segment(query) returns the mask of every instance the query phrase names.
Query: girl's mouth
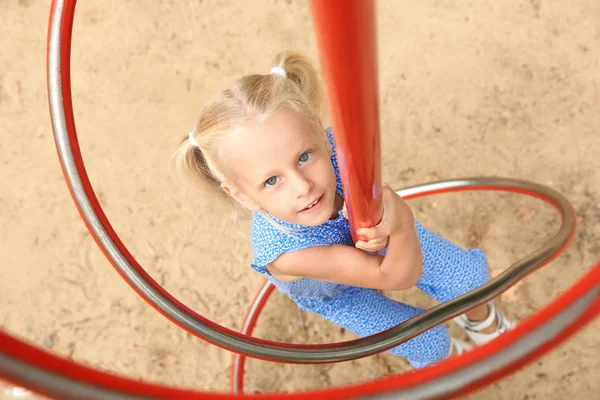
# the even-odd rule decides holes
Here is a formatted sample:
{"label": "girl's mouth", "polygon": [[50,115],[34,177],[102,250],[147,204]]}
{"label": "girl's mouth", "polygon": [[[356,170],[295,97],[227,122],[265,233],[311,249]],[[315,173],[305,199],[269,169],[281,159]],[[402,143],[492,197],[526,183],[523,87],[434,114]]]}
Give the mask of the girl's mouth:
{"label": "girl's mouth", "polygon": [[324,194],[317,199],[300,211],[300,212],[305,213],[311,213],[315,212],[319,209],[320,209],[323,203],[323,200]]}

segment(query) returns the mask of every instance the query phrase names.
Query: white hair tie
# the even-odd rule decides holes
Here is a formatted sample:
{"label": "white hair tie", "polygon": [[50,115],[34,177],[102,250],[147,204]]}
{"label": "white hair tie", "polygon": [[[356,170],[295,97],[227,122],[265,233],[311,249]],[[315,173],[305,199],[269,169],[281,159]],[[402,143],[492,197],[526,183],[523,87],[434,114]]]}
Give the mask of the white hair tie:
{"label": "white hair tie", "polygon": [[287,77],[287,73],[286,72],[282,67],[276,66],[271,68],[270,73],[273,75],[279,75],[285,78]]}
{"label": "white hair tie", "polygon": [[199,148],[200,147],[197,141],[195,140],[194,136],[195,132],[193,131],[191,131],[188,136],[190,144],[195,147]]}

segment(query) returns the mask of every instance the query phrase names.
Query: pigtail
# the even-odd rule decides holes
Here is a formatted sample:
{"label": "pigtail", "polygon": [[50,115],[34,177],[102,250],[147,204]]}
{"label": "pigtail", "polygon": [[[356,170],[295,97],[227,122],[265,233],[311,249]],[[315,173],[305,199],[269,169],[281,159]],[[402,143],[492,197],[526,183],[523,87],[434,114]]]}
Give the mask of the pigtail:
{"label": "pigtail", "polygon": [[294,82],[308,101],[315,112],[320,115],[323,110],[324,96],[323,91],[317,70],[309,59],[301,54],[290,51],[285,51],[280,53],[275,57],[274,66],[278,66],[284,70],[287,78]]}
{"label": "pigtail", "polygon": [[178,176],[183,179],[184,183],[188,186],[195,188],[204,192],[210,192],[216,195],[226,197],[224,193],[221,189],[221,182],[210,168],[205,156],[200,148],[190,142],[189,135],[182,139],[179,149],[173,154],[173,163]]}

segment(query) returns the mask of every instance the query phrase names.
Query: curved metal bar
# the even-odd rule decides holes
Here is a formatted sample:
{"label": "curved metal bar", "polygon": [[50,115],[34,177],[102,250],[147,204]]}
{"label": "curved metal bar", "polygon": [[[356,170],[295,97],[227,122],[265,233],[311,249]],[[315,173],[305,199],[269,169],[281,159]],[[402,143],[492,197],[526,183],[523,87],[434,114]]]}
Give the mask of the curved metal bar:
{"label": "curved metal bar", "polygon": [[[448,319],[446,312],[454,316],[457,308],[464,308],[467,303],[478,305],[483,304],[471,297],[486,297],[486,290],[492,290],[501,293],[537,268],[552,260],[562,249],[567,246],[570,239],[566,237],[564,242],[556,239],[560,236],[560,232],[540,250],[531,254],[507,269],[500,275],[485,285],[460,297],[430,309],[398,326],[412,325],[413,332],[407,331],[401,334],[404,338],[403,342]],[[505,179],[493,178],[470,178],[438,182],[406,188],[396,191],[400,196],[407,199],[436,194],[468,190],[505,190],[537,197],[548,202],[557,208],[563,217],[562,231],[566,226],[573,234],[575,226],[574,213],[572,219],[565,215],[571,208],[565,198],[563,203],[548,201],[556,199],[551,188],[527,182],[511,180],[512,185],[506,185]],[[271,284],[267,282],[261,288],[251,305],[245,318],[240,332],[246,335],[250,335],[261,311],[272,291]],[[233,393],[243,393],[243,370],[245,359],[244,355],[236,354],[233,358],[231,374],[231,387]],[[499,181],[504,184],[499,186]],[[437,310],[436,314],[431,310]]]}
{"label": "curved metal bar", "polygon": [[[377,395],[389,399],[411,399],[438,398],[464,394],[493,381],[531,362],[561,343],[574,334],[600,313],[600,261],[587,275],[542,310],[499,338],[470,352],[430,367],[362,384],[308,392],[262,394],[258,396],[248,395],[244,396],[270,400],[285,398],[322,400],[343,399]],[[81,365],[36,348],[22,341],[11,337],[0,331],[0,377],[49,397],[63,400],[84,398],[92,400],[123,399],[170,399],[185,400],[209,398],[214,399],[238,399],[239,394],[211,393],[166,387],[124,378]]]}
{"label": "curved metal bar", "polygon": [[91,234],[116,269],[138,294],[170,320],[189,332],[214,344],[234,352],[274,361],[296,363],[324,363],[345,361],[375,354],[392,348],[445,321],[495,297],[559,253],[572,237],[575,226],[575,215],[567,199],[553,189],[527,182],[501,178],[475,178],[445,181],[406,189],[406,195],[478,188],[523,192],[543,198],[559,209],[563,217],[563,224],[558,234],[541,249],[513,265],[489,283],[459,298],[430,309],[416,317],[380,334],[352,341],[322,345],[292,345],[262,340],[243,335],[214,323],[183,305],[156,282],[136,261],[121,241],[103,212],[89,181],[78,145],[71,99],[70,80],[70,44],[75,4],[75,0],[56,0],[51,15],[48,54],[48,82],[52,123],[59,157],[64,174],[74,200]]}
{"label": "curved metal bar", "polygon": [[[385,396],[398,395],[408,398],[418,398],[459,393],[502,376],[546,352],[573,334],[600,312],[600,262],[588,274],[544,309],[494,341],[463,355],[433,366],[406,374],[350,387],[285,395],[290,398],[304,398],[308,395],[315,399],[338,399],[371,394],[386,391]],[[214,324],[185,307],[156,284],[134,260],[113,231],[97,201],[86,174],[78,147],[70,97],[69,66],[70,40],[75,0],[54,0],[51,10],[48,55],[49,92],[53,126],[62,167],[70,189],[82,215],[94,237],[118,270],[148,301],[159,309],[162,301],[191,318],[197,317],[209,327]],[[31,346],[0,331],[0,376],[10,381],[47,395],[63,399],[88,398],[93,400],[111,398],[176,398],[181,400],[203,398],[238,398],[235,396],[170,388],[126,379],[72,362]],[[465,182],[454,180],[428,186],[430,193],[452,190],[466,190]],[[569,224],[568,203],[553,201],[554,206],[563,212],[562,234]],[[546,262],[554,256],[544,251],[539,251],[522,261],[530,263],[542,259]],[[555,247],[564,238],[563,245],[557,249],[555,255],[563,249],[573,235],[560,238],[560,232],[548,244]],[[514,191],[526,192],[529,184],[512,181]],[[260,396],[264,399],[282,398],[281,394]],[[164,315],[176,322],[180,322],[166,310]],[[544,199],[548,194],[542,190],[535,193]],[[496,289],[511,283],[505,278]],[[417,196],[407,188],[406,197]],[[273,343],[252,339],[261,345]],[[227,336],[229,330],[221,329],[220,334]],[[246,338],[233,332],[234,339]],[[515,276],[516,272],[507,270],[505,274]],[[126,265],[117,265],[111,256]],[[334,345],[308,347],[328,348]],[[536,269],[530,264],[529,272]],[[140,288],[135,285],[149,286]]]}
{"label": "curved metal bar", "polygon": [[[262,310],[268,299],[276,287],[269,281],[265,280],[257,293],[244,318],[240,332],[245,335],[251,335]],[[246,357],[242,355],[235,353],[232,358],[232,362],[230,378],[230,385],[232,393],[239,394],[243,393],[243,382],[244,368]]]}

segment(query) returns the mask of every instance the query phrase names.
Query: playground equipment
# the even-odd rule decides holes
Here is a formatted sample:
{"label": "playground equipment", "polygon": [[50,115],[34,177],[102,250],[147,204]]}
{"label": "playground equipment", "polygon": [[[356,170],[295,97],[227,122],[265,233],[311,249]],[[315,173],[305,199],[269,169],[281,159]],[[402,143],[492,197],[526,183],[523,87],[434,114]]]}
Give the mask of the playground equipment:
{"label": "playground equipment", "polygon": [[[172,296],[147,274],[125,247],[104,214],[87,176],[78,144],[72,105],[70,82],[70,47],[76,0],[53,0],[48,35],[48,80],[51,115],[59,159],[72,196],[88,229],[106,256],[131,287],[152,306],[183,329],[211,343],[236,353],[233,368],[232,391],[241,393],[244,355],[279,362],[310,363],[338,362],[375,354],[393,347],[498,295],[561,253],[573,238],[575,227],[575,215],[568,201],[553,189],[529,182],[499,178],[469,178],[432,183],[398,191],[406,198],[463,190],[504,190],[537,197],[554,206],[561,213],[562,223],[557,234],[543,247],[516,263],[487,284],[463,296],[430,309],[416,317],[380,334],[352,341],[322,345],[299,345],[271,342],[249,336],[259,314],[273,288],[267,283],[259,292],[249,311],[241,334],[224,328],[194,312]],[[600,262],[582,279],[542,310],[490,343],[459,356],[420,370],[359,385],[285,395],[292,398],[343,398],[374,395],[411,399],[456,396],[487,384],[530,362],[569,337],[600,312]],[[370,135],[360,138],[351,132],[352,126],[373,127],[378,119],[372,96],[376,95],[376,71],[373,47],[375,30],[373,2],[365,0],[327,1],[313,0],[312,5],[320,42],[330,104],[338,104],[342,109],[356,107],[367,115],[357,118],[356,112],[333,115],[335,132],[342,135],[340,154],[346,154],[343,161],[345,188],[351,180],[366,191],[349,196],[349,204],[356,204],[372,193],[367,206],[350,209],[351,224],[359,224],[378,219],[379,154],[361,155],[361,140],[370,143],[371,148],[378,148],[378,128],[359,131]],[[0,332],[0,377],[53,398],[120,399],[161,398],[186,399],[239,397],[223,393],[210,393],[152,385],[101,372],[55,356]],[[355,79],[362,74],[361,83],[352,96],[343,90],[345,79]],[[349,68],[343,73],[332,74],[342,61],[357,68]],[[349,159],[359,160],[350,169],[344,162]],[[282,398],[281,394],[266,394],[260,398]],[[323,56],[343,52],[346,57]],[[359,101],[353,105],[348,97],[357,97]]]}

